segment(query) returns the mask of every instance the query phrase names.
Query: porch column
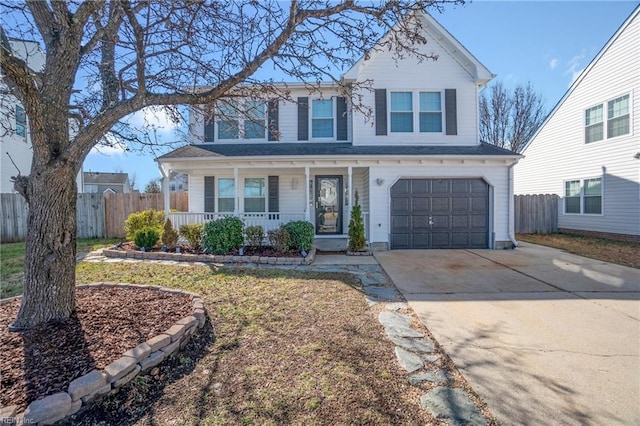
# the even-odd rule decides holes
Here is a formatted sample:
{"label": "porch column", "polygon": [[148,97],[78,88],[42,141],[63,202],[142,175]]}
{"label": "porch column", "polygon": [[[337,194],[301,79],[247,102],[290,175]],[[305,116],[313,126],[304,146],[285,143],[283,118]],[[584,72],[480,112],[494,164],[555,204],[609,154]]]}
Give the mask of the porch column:
{"label": "porch column", "polygon": [[304,186],[305,192],[305,219],[306,221],[310,221],[310,206],[309,208],[310,202],[309,194],[310,190],[310,171],[308,166],[306,167],[305,168],[305,182]]}
{"label": "porch column", "polygon": [[240,195],[239,170],[237,167],[234,167],[234,185],[235,189],[234,210],[234,216],[238,216],[239,214],[239,199]]}
{"label": "porch column", "polygon": [[162,179],[162,188],[164,199],[164,208],[165,218],[169,218],[170,208],[170,187],[169,176],[164,176]]}
{"label": "porch column", "polygon": [[348,233],[348,226],[350,222],[351,216],[351,211],[353,204],[353,185],[352,166],[348,166],[347,192],[347,199],[348,203],[345,217],[346,219],[346,233]]}

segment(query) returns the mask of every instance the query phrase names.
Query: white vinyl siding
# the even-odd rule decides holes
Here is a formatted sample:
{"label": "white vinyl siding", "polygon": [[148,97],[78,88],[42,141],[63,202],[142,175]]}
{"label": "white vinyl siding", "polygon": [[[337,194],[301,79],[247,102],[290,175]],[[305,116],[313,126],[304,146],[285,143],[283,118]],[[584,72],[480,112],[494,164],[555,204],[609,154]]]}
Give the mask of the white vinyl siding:
{"label": "white vinyl siding", "polygon": [[[640,235],[640,162],[635,157],[638,152],[638,140],[640,132],[640,50],[637,43],[640,32],[640,18],[638,14],[611,39],[612,44],[608,45],[549,118],[523,153],[525,157],[514,167],[514,194],[554,194],[564,198],[564,181],[602,176],[603,187],[602,214],[564,214],[563,203],[559,205],[558,228],[636,235]],[[586,110],[598,105],[603,105],[604,121],[608,120],[608,103],[627,95],[629,105],[629,133],[608,139],[605,131],[603,141],[585,144],[585,123],[584,118]]]}

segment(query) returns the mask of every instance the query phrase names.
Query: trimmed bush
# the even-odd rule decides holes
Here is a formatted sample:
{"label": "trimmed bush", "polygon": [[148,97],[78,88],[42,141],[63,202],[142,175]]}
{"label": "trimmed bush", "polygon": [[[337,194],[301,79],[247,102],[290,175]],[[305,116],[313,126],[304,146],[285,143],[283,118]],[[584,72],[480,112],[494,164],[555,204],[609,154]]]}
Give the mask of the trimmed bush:
{"label": "trimmed bush", "polygon": [[272,230],[268,232],[268,239],[270,244],[273,249],[280,253],[288,252],[290,241],[290,237],[289,233],[286,229],[280,228],[281,229]]}
{"label": "trimmed bush", "polygon": [[177,243],[178,239],[178,235],[177,231],[173,228],[171,220],[167,218],[164,225],[163,233],[161,239],[163,244],[167,247],[175,247]]}
{"label": "trimmed bush", "polygon": [[300,220],[301,221],[292,221],[282,225],[281,228],[287,231],[290,237],[289,247],[292,249],[309,251],[311,249],[313,242],[315,229],[313,224],[309,222]]}
{"label": "trimmed bush", "polygon": [[245,228],[245,235],[249,246],[254,247],[261,247],[263,243],[264,237],[264,229],[260,226],[249,226]]}
{"label": "trimmed bush", "polygon": [[179,234],[186,239],[191,249],[198,252],[201,248],[203,233],[204,224],[187,224],[179,227]]}
{"label": "trimmed bush", "polygon": [[244,241],[243,234],[244,223],[239,218],[233,217],[226,217],[211,221],[205,224],[203,232],[202,244],[206,251],[213,254],[228,254],[242,246]]}
{"label": "trimmed bush", "polygon": [[151,227],[146,227],[139,230],[135,233],[134,240],[135,245],[139,247],[152,248],[157,244],[159,237],[159,232],[155,228]]}
{"label": "trimmed bush", "polygon": [[359,203],[359,198],[357,190],[355,193],[355,201],[352,209],[348,232],[349,238],[348,247],[350,251],[355,252],[363,250],[366,245],[366,239],[361,207]]}
{"label": "trimmed bush", "polygon": [[135,239],[136,232],[144,228],[151,227],[157,230],[158,235],[162,235],[163,229],[163,225],[165,220],[163,211],[152,209],[129,214],[125,222],[125,228],[127,239],[131,240]]}

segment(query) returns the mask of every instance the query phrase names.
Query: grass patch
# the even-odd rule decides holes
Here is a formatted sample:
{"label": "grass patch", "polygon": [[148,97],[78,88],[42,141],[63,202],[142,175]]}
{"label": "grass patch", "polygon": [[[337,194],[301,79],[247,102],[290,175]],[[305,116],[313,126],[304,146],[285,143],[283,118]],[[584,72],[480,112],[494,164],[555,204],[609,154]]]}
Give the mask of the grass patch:
{"label": "grass patch", "polygon": [[[25,243],[23,242],[0,244],[0,298],[12,297],[22,293],[25,250]],[[111,246],[121,240],[115,239],[100,238],[96,239],[81,239],[77,240],[76,247],[77,253],[93,251],[100,248]]]}
{"label": "grass patch", "polygon": [[[83,263],[77,266],[77,282],[106,281],[157,284],[197,292],[203,296],[215,335],[192,368],[180,376],[152,383],[145,400],[130,406],[126,401],[138,391],[135,385],[124,388],[73,420],[74,424],[93,424],[100,421],[109,424],[248,424],[256,425],[307,424],[437,424],[418,404],[419,391],[408,384],[395,359],[392,343],[385,339],[382,329],[364,300],[361,290],[352,275],[254,269],[139,263]],[[183,362],[175,358],[174,365]],[[161,369],[160,375],[170,373]]]}
{"label": "grass patch", "polygon": [[518,234],[517,239],[523,241],[546,246],[562,249],[573,254],[595,259],[640,269],[640,244],[636,243],[617,241],[572,234]]}

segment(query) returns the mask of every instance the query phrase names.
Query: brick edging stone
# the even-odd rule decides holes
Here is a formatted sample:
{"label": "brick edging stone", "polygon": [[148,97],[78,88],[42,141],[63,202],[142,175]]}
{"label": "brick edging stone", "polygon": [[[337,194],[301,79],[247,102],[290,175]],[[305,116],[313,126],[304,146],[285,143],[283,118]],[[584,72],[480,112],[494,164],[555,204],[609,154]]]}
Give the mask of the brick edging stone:
{"label": "brick edging stone", "polygon": [[[67,391],[56,393],[30,403],[24,412],[17,412],[17,406],[3,407],[0,411],[0,416],[3,420],[12,419],[8,424],[32,424],[45,425],[52,424],[79,411],[83,407],[103,396],[112,393],[138,375],[147,371],[159,364],[172,354],[185,346],[196,330],[203,327],[206,319],[203,301],[198,294],[156,286],[100,282],[82,285],[78,288],[103,287],[111,287],[156,290],[174,294],[190,296],[193,308],[192,314],[179,320],[169,329],[125,352],[103,370],[94,370],[70,382]],[[13,298],[0,300],[0,305],[17,298]]]}
{"label": "brick edging stone", "polygon": [[114,258],[148,260],[192,262],[213,263],[226,263],[241,264],[245,263],[258,264],[293,265],[309,265],[314,261],[316,253],[316,249],[312,248],[306,257],[278,257],[256,256],[243,256],[221,255],[199,254],[160,252],[148,252],[125,250],[107,249],[103,249],[102,253],[105,257]]}

